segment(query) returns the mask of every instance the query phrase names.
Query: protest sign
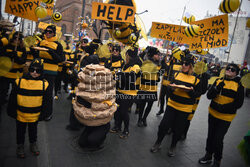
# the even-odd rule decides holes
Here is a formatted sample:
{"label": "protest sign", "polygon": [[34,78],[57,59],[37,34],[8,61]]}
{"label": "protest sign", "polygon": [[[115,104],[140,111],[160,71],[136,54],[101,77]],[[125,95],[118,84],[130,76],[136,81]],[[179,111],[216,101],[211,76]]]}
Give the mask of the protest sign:
{"label": "protest sign", "polygon": [[92,19],[106,20],[108,21],[127,22],[134,23],[135,8],[132,6],[117,5],[104,3],[92,2]]}
{"label": "protest sign", "polygon": [[211,48],[226,47],[228,43],[228,16],[226,15],[220,15],[222,16],[218,16],[206,19],[193,22],[193,24],[197,25],[201,28],[200,29],[197,36],[191,37],[187,37],[184,33],[185,26],[183,26],[168,24],[153,22],[152,24],[151,33],[151,37],[152,37],[173,41],[180,43],[184,43],[189,45],[189,49],[192,50]]}
{"label": "protest sign", "polygon": [[[20,17],[34,21],[38,21],[38,17],[35,14],[35,8],[39,6],[39,4],[43,1],[39,0],[6,0],[5,11],[7,13]],[[50,4],[46,6],[48,16],[49,14],[50,16],[53,12],[53,8],[54,4]]]}

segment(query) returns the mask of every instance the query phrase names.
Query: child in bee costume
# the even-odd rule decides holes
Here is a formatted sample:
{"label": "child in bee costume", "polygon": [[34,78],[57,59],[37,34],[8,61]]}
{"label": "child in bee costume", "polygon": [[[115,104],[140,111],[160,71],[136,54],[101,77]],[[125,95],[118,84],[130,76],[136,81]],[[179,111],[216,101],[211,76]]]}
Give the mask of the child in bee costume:
{"label": "child in bee costume", "polygon": [[47,94],[48,83],[43,77],[43,64],[41,59],[34,59],[29,68],[29,73],[26,74],[21,78],[15,80],[7,109],[8,115],[16,119],[16,130],[17,148],[16,152],[17,156],[21,158],[25,158],[24,145],[26,128],[28,125],[30,147],[30,151],[36,156],[40,153],[37,146],[37,131],[38,121],[43,120],[44,118],[44,114],[46,110],[48,93]]}
{"label": "child in bee costume", "polygon": [[209,108],[208,129],[208,133],[206,145],[206,152],[205,156],[198,160],[200,164],[208,164],[212,163],[212,155],[214,158],[213,167],[219,167],[222,158],[223,144],[224,136],[225,136],[232,121],[236,115],[237,110],[243,105],[244,97],[244,89],[240,82],[240,77],[236,76],[239,74],[239,67],[235,64],[228,64],[226,68],[225,78],[217,79],[208,91],[207,96],[208,99],[212,99]]}
{"label": "child in bee costume", "polygon": [[[175,156],[175,150],[177,143],[180,139],[184,131],[188,116],[192,112],[192,108],[195,102],[195,98],[201,96],[200,80],[192,74],[193,72],[193,66],[194,62],[192,54],[187,54],[182,60],[182,68],[180,72],[175,73],[174,78],[168,86],[168,90],[169,98],[167,104],[166,110],[158,128],[157,139],[154,145],[151,149],[152,153],[159,151],[161,143],[163,140],[169,128],[172,128],[173,132],[172,140],[170,148],[167,155],[171,157]],[[185,89],[176,87],[182,85],[186,87]]]}

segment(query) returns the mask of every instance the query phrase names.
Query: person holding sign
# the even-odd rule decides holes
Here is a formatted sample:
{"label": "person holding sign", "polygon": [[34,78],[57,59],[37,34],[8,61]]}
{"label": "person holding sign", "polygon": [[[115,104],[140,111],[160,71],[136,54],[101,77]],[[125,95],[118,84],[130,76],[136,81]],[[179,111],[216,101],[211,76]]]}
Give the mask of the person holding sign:
{"label": "person holding sign", "polygon": [[45,120],[48,121],[52,118],[53,102],[53,92],[54,84],[57,73],[58,67],[58,63],[62,63],[65,59],[65,57],[63,53],[63,48],[61,44],[57,41],[56,32],[56,26],[54,25],[50,25],[48,26],[47,26],[44,32],[44,40],[42,40],[37,46],[39,47],[34,47],[32,48],[34,56],[35,57],[39,57],[43,59],[44,59],[44,75],[45,79],[49,82],[48,93],[49,91],[49,98],[48,105],[49,105]]}
{"label": "person holding sign", "polygon": [[160,150],[161,143],[163,140],[169,128],[172,128],[173,132],[172,140],[170,148],[167,155],[171,157],[175,156],[175,150],[177,143],[180,139],[184,131],[188,116],[192,112],[192,108],[195,102],[195,98],[201,96],[200,84],[200,80],[193,75],[193,66],[194,62],[193,55],[187,53],[182,59],[182,68],[180,72],[175,73],[174,78],[168,86],[168,90],[169,98],[164,116],[159,126],[157,137],[157,139],[154,145],[150,151],[154,153]]}
{"label": "person holding sign", "polygon": [[206,153],[203,157],[199,159],[199,164],[208,164],[212,163],[212,156],[214,156],[214,160],[213,167],[219,167],[221,162],[222,157],[223,145],[224,136],[225,136],[232,121],[236,115],[237,110],[242,106],[244,99],[244,89],[240,82],[240,77],[236,77],[239,73],[239,67],[235,64],[228,64],[226,68],[225,77],[223,78],[217,79],[208,91],[207,96],[208,99],[212,99],[209,108],[208,129],[208,133],[206,145]]}

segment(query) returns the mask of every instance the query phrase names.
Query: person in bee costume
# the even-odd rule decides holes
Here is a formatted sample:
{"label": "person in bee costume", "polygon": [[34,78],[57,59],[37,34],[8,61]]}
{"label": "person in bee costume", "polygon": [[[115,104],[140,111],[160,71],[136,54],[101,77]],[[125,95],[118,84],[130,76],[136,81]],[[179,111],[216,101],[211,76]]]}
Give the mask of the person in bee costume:
{"label": "person in bee costume", "polygon": [[[163,72],[163,70],[165,71],[162,78],[160,97],[160,109],[156,115],[158,116],[164,113],[164,106],[166,102],[167,104],[168,97],[169,97],[167,93],[167,87],[170,83],[173,78],[175,73],[180,71],[181,67],[182,66],[180,61],[179,60],[175,58],[174,53],[171,55],[168,62],[164,59],[166,59],[166,56],[162,61],[162,65],[161,69]],[[183,52],[182,54],[184,54]]]}
{"label": "person in bee costume", "polygon": [[[175,73],[174,77],[170,84],[167,86],[169,97],[167,104],[166,110],[158,128],[157,139],[154,145],[150,151],[153,153],[159,151],[161,147],[160,147],[163,140],[169,128],[172,128],[173,132],[172,140],[170,148],[167,155],[171,157],[175,156],[175,150],[177,143],[181,137],[185,128],[186,122],[189,114],[192,113],[192,108],[195,102],[195,98],[201,96],[200,80],[193,75],[193,63],[194,65],[193,55],[187,54],[182,60],[182,68],[180,72]],[[180,85],[185,86],[185,88],[180,88]]]}
{"label": "person in bee costume", "polygon": [[26,50],[23,43],[23,36],[21,32],[16,32],[12,35],[10,35],[10,37],[9,44],[5,46],[4,51],[5,52],[2,52],[3,55],[10,58],[12,62],[13,62],[12,67],[9,72],[5,73],[4,76],[0,77],[0,108],[6,101],[7,103],[7,99],[6,99],[10,85],[10,84],[13,85],[16,79],[22,76],[23,74],[23,68],[27,57]]}
{"label": "person in bee costume", "polygon": [[[159,63],[160,57],[160,53],[158,49],[154,47],[149,47],[149,48],[146,54],[147,60],[146,60],[142,63],[141,70],[141,82],[139,88],[138,96],[139,100],[139,116],[137,126],[140,127],[147,126],[147,122],[146,120],[152,108],[153,104],[157,99],[157,85],[160,80],[160,76],[159,72],[160,68]],[[147,105],[146,109],[145,110],[146,103]]]}
{"label": "person in bee costume", "polygon": [[47,104],[46,104],[48,96],[48,82],[44,79],[43,74],[43,64],[41,59],[34,59],[31,63],[29,68],[29,72],[21,78],[15,80],[8,105],[7,110],[8,115],[16,119],[16,130],[17,148],[16,153],[19,158],[25,158],[24,146],[25,138],[26,128],[28,125],[30,147],[30,151],[36,156],[40,153],[37,146],[37,131],[38,121],[43,120],[44,118]]}
{"label": "person in bee costume", "polygon": [[85,53],[84,56],[81,57],[80,63],[80,67],[83,68],[87,65],[90,64],[98,64],[99,62],[99,58],[97,54],[96,53],[97,48],[98,50],[99,44],[102,42],[98,39],[94,39],[90,44],[82,48]]}
{"label": "person in bee costume", "polygon": [[110,58],[106,61],[104,66],[112,71],[113,75],[119,71],[121,71],[121,69],[122,69],[124,65],[124,61],[120,53],[121,51],[121,46],[119,44],[115,44],[114,46],[113,44],[112,50],[112,54]]}
{"label": "person in bee costume", "polygon": [[61,44],[57,41],[56,30],[56,26],[54,25],[51,25],[47,26],[44,32],[44,40],[43,40],[36,46],[48,49],[47,51],[37,50],[32,49],[33,54],[35,58],[39,57],[43,59],[44,59],[44,75],[45,79],[49,82],[48,93],[49,91],[49,97],[48,104],[49,106],[47,111],[45,120],[47,121],[51,120],[52,116],[53,108],[53,91],[59,63],[62,63],[65,59],[65,57],[63,53],[63,48]]}
{"label": "person in bee costume", "polygon": [[222,159],[223,143],[224,138],[232,121],[236,115],[237,110],[243,105],[244,99],[244,89],[240,82],[240,77],[236,76],[239,74],[239,67],[235,64],[228,64],[226,68],[225,78],[217,79],[208,91],[207,96],[208,99],[212,99],[209,107],[208,130],[208,134],[206,144],[206,152],[205,156],[198,160],[200,164],[208,164],[212,163],[212,155],[214,158],[213,167],[219,167]]}
{"label": "person in bee costume", "polygon": [[124,127],[123,131],[120,135],[120,138],[124,139],[128,137],[129,135],[129,115],[128,111],[131,106],[136,99],[138,90],[136,90],[136,80],[139,76],[140,72],[140,68],[138,64],[139,60],[138,61],[139,57],[137,55],[138,51],[137,48],[131,48],[133,49],[128,49],[126,53],[126,63],[122,69],[122,71],[117,73],[118,84],[117,91],[117,95],[116,102],[119,106],[114,116],[115,122],[115,126],[109,131],[112,133],[119,133],[121,130],[122,122],[124,123]]}

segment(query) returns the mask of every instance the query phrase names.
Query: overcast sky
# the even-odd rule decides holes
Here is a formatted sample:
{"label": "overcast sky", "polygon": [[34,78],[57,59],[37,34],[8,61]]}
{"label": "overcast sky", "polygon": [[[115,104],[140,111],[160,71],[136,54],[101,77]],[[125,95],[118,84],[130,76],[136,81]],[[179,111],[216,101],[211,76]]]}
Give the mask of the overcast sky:
{"label": "overcast sky", "polygon": [[[218,9],[219,5],[222,0],[135,0],[137,8],[137,13],[143,12],[144,10],[148,10],[148,12],[141,15],[141,17],[145,25],[147,31],[150,29],[152,21],[173,24],[180,24],[180,20],[184,9],[184,6],[186,6],[186,12],[190,13],[196,17],[196,20],[200,20],[204,18],[206,15],[208,10],[209,14],[217,15],[220,14]],[[243,3],[241,8],[244,13],[245,18],[246,16],[250,17],[250,0],[243,0]],[[185,25],[185,22],[181,24]]]}

